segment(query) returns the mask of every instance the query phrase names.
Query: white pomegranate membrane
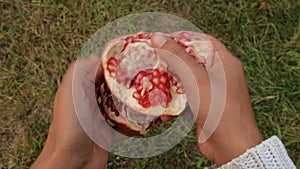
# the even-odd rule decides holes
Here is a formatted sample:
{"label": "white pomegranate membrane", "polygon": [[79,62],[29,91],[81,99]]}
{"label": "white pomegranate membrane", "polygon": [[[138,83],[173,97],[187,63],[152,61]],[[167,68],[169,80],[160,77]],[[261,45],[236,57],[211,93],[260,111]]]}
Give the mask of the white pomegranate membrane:
{"label": "white pomegranate membrane", "polygon": [[[152,33],[147,33],[141,32],[136,34],[121,37],[111,40],[106,46],[103,52],[101,64],[103,69],[105,81],[98,90],[98,102],[104,117],[112,127],[124,134],[129,136],[144,135],[154,124],[158,124],[162,122],[161,117],[166,116],[176,117],[187,107],[187,98],[182,84],[177,76],[169,70],[168,66],[159,56],[155,51],[151,42]],[[173,39],[184,48],[187,53],[200,65],[205,66],[206,59],[212,52],[212,47],[210,43],[203,34],[192,32],[176,32],[172,34],[162,34]]]}

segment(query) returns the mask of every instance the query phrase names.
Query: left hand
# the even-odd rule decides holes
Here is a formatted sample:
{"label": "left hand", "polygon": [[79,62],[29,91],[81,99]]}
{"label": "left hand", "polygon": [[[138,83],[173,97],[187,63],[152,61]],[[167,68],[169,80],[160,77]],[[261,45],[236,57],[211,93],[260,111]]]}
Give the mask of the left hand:
{"label": "left hand", "polygon": [[[89,72],[97,72],[97,66],[99,62],[99,58],[91,57],[84,60],[80,60],[70,66],[63,78],[62,82],[56,94],[54,105],[54,116],[49,131],[45,146],[42,152],[32,167],[33,169],[38,168],[48,169],[49,168],[65,168],[63,169],[72,168],[105,168],[108,157],[108,152],[94,143],[85,132],[80,124],[75,111],[74,105],[72,88],[74,84],[81,85],[85,88],[88,86],[92,87],[91,93],[95,91],[95,84],[91,78],[95,78],[94,74]],[[80,99],[85,107],[85,111],[91,110],[88,103],[89,98],[85,91],[78,91],[81,98]],[[113,137],[108,128],[102,138],[110,145]],[[81,80],[75,82],[73,77],[75,69],[76,66],[76,77],[78,73]],[[94,97],[94,94],[89,95]]]}

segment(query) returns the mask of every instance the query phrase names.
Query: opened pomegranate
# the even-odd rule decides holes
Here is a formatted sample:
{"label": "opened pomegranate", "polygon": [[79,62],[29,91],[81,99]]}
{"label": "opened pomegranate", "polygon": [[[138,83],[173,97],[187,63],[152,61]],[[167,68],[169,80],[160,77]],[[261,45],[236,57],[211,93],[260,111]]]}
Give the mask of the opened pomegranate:
{"label": "opened pomegranate", "polygon": [[[105,81],[98,90],[98,101],[104,117],[112,127],[129,136],[140,135],[144,135],[154,124],[158,124],[162,122],[161,117],[166,116],[176,117],[187,107],[187,98],[182,84],[179,78],[169,70],[167,63],[160,59],[151,42],[151,37],[154,33],[145,33],[141,32],[133,35],[124,36],[110,41],[106,46],[103,52],[101,64],[103,69]],[[210,55],[212,48],[209,42],[205,39],[203,35],[195,32],[176,32],[172,34],[165,34],[176,41],[180,45],[185,48],[185,51],[197,62],[202,65],[205,65],[207,56]]]}

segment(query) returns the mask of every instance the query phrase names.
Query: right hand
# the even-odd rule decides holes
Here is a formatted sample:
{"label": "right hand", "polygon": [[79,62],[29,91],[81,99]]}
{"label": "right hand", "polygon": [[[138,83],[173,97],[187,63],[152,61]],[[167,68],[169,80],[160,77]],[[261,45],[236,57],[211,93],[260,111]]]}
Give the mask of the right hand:
{"label": "right hand", "polygon": [[[221,42],[215,38],[209,35],[207,35],[213,46],[215,51],[213,56],[210,57],[210,67],[219,66],[218,62],[222,63],[224,69],[226,81],[226,96],[224,112],[217,127],[211,136],[203,143],[198,144],[200,149],[204,156],[205,156],[219,166],[228,162],[242,154],[248,149],[260,143],[263,139],[263,138],[257,126],[251,104],[243,69],[243,66],[240,60],[233,56]],[[195,63],[191,57],[186,53],[182,47],[178,45],[175,41],[167,37],[157,34],[153,36],[152,41],[155,47],[161,49],[166,50],[173,53],[188,65],[196,79],[199,89],[198,88],[201,100],[198,115],[196,120],[197,128],[197,134],[199,135],[202,131],[203,124],[204,124],[209,111],[211,100],[211,86],[208,72],[201,66]],[[194,89],[185,89],[187,94],[192,93]],[[214,73],[214,69],[209,69],[210,73]]]}
{"label": "right hand", "polygon": [[[218,165],[221,165],[226,163],[237,157],[243,153],[248,149],[260,143],[263,139],[263,138],[256,124],[248,90],[244,74],[243,66],[240,60],[232,55],[224,45],[217,39],[208,35],[209,40],[211,41],[215,50],[215,55],[219,55],[220,59],[215,62],[222,62],[224,68],[226,81],[227,91],[225,107],[221,120],[213,134],[207,141],[199,145],[201,152],[206,155],[206,157],[213,161]],[[198,133],[201,132],[201,126],[198,126]],[[200,118],[198,122],[204,120]]]}

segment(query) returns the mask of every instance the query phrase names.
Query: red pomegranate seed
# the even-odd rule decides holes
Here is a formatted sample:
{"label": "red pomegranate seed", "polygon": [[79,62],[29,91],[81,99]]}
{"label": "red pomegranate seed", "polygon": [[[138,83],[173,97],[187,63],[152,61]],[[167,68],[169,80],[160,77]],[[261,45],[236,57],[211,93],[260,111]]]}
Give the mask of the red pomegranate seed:
{"label": "red pomegranate seed", "polygon": [[134,92],[133,95],[133,96],[135,99],[139,99],[141,97],[139,93],[138,92]]}
{"label": "red pomegranate seed", "polygon": [[136,79],[134,79],[138,82],[139,82],[143,79],[142,78],[146,76],[147,72],[145,71],[141,71],[136,75]]}
{"label": "red pomegranate seed", "polygon": [[125,84],[125,83],[126,78],[127,70],[123,68],[124,69],[117,69],[116,74],[116,78],[117,82],[121,84]]}
{"label": "red pomegranate seed", "polygon": [[116,70],[119,63],[117,59],[113,57],[112,57],[108,59],[107,64],[107,69],[110,73],[113,77]]}
{"label": "red pomegranate seed", "polygon": [[117,67],[114,65],[108,64],[107,68],[109,72],[115,72]]}
{"label": "red pomegranate seed", "polygon": [[150,101],[149,103],[148,95],[145,95],[141,97],[139,101],[139,104],[143,106],[145,108],[149,108],[151,105]]}
{"label": "red pomegranate seed", "polygon": [[166,88],[164,84],[159,84],[158,88],[164,91],[164,92],[168,92],[169,89]]}
{"label": "red pomegranate seed", "polygon": [[151,80],[153,77],[153,73],[152,75],[151,73],[146,76],[146,77]]}
{"label": "red pomegranate seed", "polygon": [[159,67],[158,70],[160,74],[160,75],[164,75],[165,74],[165,70],[161,67]]}
{"label": "red pomegranate seed", "polygon": [[176,91],[176,93],[181,94],[185,93],[183,89],[181,88],[177,88]]}
{"label": "red pomegranate seed", "polygon": [[173,78],[171,82],[172,82],[172,85],[176,86],[177,85],[177,81],[176,78]]}
{"label": "red pomegranate seed", "polygon": [[158,77],[160,74],[158,70],[159,69],[155,69],[153,72],[153,76],[156,77]]}
{"label": "red pomegranate seed", "polygon": [[159,85],[159,78],[157,77],[158,78],[153,78],[152,81],[154,85]]}
{"label": "red pomegranate seed", "polygon": [[141,92],[143,88],[142,85],[137,85],[136,88],[137,91],[140,92]]}
{"label": "red pomegranate seed", "polygon": [[162,83],[166,83],[167,81],[167,77],[165,76],[161,76],[160,79],[161,84]]}
{"label": "red pomegranate seed", "polygon": [[117,66],[119,63],[117,59],[113,57],[110,57],[108,61],[107,60],[107,64],[112,65],[113,65]]}
{"label": "red pomegranate seed", "polygon": [[177,41],[178,44],[184,48],[187,48],[189,46],[185,45],[182,41]]}

